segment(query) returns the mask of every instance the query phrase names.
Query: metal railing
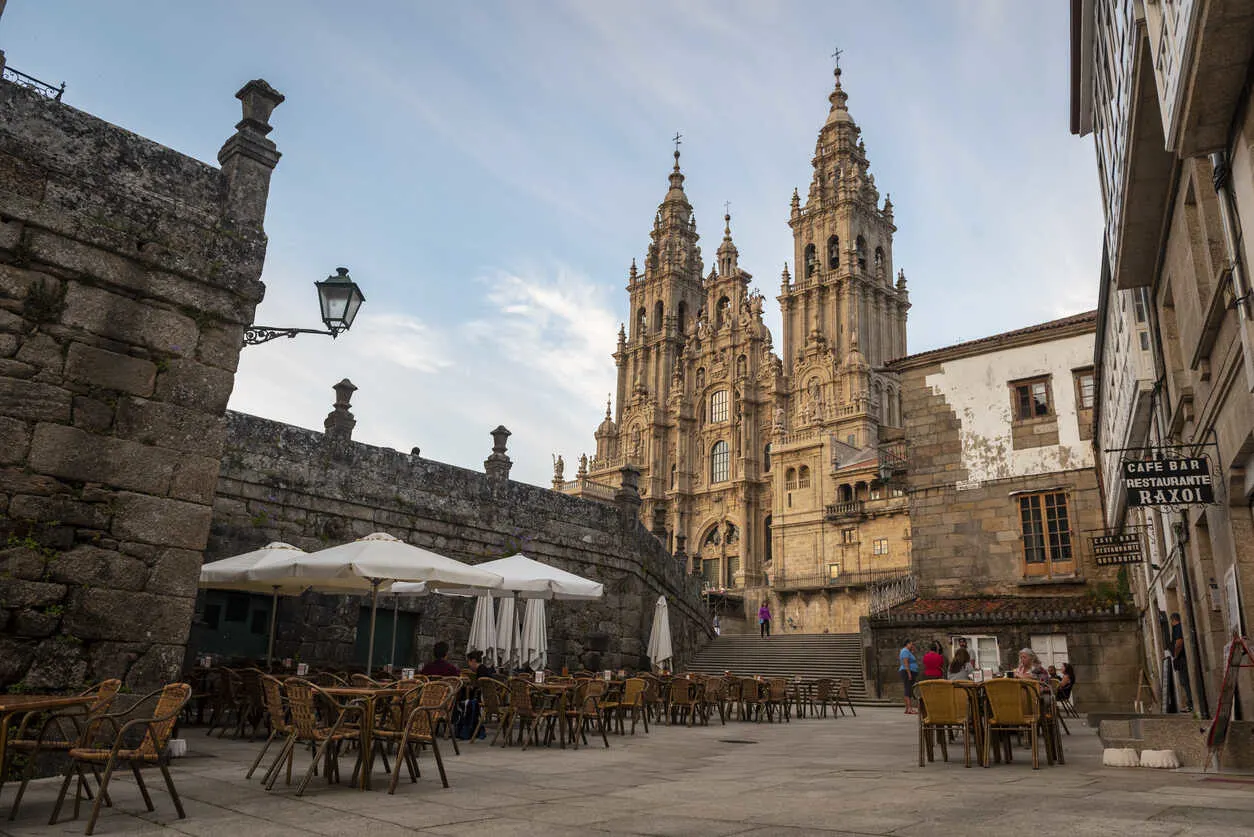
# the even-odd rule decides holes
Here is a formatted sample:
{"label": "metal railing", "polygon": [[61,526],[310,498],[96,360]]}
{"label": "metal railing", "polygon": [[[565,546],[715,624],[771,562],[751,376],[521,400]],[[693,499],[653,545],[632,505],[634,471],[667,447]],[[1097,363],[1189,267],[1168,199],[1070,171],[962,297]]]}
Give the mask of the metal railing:
{"label": "metal railing", "polygon": [[58,87],[17,70],[9,66],[5,65],[2,72],[3,79],[38,92],[55,101],[60,102],[66,87],[64,81]]}
{"label": "metal railing", "polygon": [[863,587],[891,581],[901,577],[901,570],[865,570],[861,571],[843,572],[836,575],[821,573],[792,575],[778,574],[772,580],[772,588],[779,591],[846,588]]}
{"label": "metal railing", "polygon": [[918,598],[917,579],[911,574],[902,574],[895,577],[875,582],[869,585],[870,602],[869,611],[872,615],[886,612],[892,607]]}
{"label": "metal railing", "polygon": [[839,519],[864,516],[865,512],[865,502],[860,500],[846,502],[826,505],[825,510],[825,516],[829,519]]}

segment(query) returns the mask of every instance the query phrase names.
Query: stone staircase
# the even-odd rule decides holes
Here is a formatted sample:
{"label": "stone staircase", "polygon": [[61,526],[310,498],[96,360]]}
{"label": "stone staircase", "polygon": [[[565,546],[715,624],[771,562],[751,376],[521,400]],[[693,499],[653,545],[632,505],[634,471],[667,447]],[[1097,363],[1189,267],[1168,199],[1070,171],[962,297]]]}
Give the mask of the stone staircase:
{"label": "stone staircase", "polygon": [[822,677],[847,678],[851,681],[851,696],[857,704],[881,703],[868,695],[862,664],[862,640],[859,634],[798,634],[776,635],[763,639],[756,633],[739,635],[725,634],[717,637],[697,654],[687,668],[695,672],[719,674],[729,671],[736,675],[795,676],[811,679]]}

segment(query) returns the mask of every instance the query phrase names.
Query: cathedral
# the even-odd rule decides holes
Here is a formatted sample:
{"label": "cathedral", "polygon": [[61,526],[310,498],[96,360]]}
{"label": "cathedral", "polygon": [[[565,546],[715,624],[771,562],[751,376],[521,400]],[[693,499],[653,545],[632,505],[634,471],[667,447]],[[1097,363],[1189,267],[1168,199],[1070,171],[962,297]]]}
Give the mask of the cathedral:
{"label": "cathedral", "polygon": [[667,191],[655,215],[643,264],[633,261],[628,275],[629,325],[620,328],[615,354],[617,389],[595,434],[595,456],[582,459],[575,480],[554,482],[567,493],[604,499],[638,471],[641,519],[703,582],[714,607],[751,618],[763,601],[771,603],[776,631],[811,633],[856,631],[875,587],[908,573],[910,534],[902,474],[904,467],[899,380],[885,365],[906,353],[907,290],[904,272],[893,273],[891,200],[880,196],[837,67],[828,116],[818,135],[806,200],[793,190],[788,220],[794,236],[793,275],[785,262],[777,296],[784,324],[779,346],[763,323],[764,295],[753,287],[731,236],[730,216],[707,274],[676,148]]}

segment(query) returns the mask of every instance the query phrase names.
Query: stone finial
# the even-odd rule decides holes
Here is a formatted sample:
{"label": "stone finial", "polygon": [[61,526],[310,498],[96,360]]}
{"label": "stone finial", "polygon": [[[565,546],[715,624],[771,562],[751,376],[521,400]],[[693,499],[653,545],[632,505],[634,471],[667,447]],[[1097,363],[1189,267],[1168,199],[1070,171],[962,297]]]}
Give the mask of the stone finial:
{"label": "stone finial", "polygon": [[490,432],[494,442],[492,452],[484,463],[485,471],[491,479],[507,480],[512,466],[512,461],[506,453],[507,440],[511,433],[502,425]]}
{"label": "stone finial", "polygon": [[639,485],[640,470],[632,465],[625,465],[619,469],[621,479],[619,488],[615,494],[615,504],[623,511],[630,514],[633,520],[639,509],[641,502],[638,485]]}
{"label": "stone finial", "polygon": [[350,441],[355,424],[355,418],[350,411],[350,404],[352,395],[358,388],[346,377],[333,387],[336,394],[333,411],[329,413],[324,422],[325,433],[328,440],[343,441]]}
{"label": "stone finial", "polygon": [[685,556],[686,535],[676,533],[675,537],[675,550],[673,554],[677,558],[684,558]]}
{"label": "stone finial", "polygon": [[226,218],[240,226],[262,228],[271,173],[281,156],[274,142],[266,137],[272,128],[268,120],[274,109],[286,98],[263,80],[257,79],[249,82],[235,94],[242,104],[243,118],[236,125],[236,133],[228,139],[217,155],[227,186],[223,210]]}

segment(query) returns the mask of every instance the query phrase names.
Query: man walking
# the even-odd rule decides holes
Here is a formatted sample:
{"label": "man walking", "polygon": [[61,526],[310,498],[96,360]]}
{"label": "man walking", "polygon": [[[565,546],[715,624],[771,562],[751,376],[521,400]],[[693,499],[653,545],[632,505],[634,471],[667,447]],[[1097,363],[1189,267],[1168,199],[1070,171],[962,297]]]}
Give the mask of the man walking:
{"label": "man walking", "polygon": [[1194,712],[1186,657],[1181,618],[1179,612],[1173,612],[1170,617],[1171,631],[1171,648],[1173,667],[1176,673],[1186,707],[1184,711],[1190,713]]}

